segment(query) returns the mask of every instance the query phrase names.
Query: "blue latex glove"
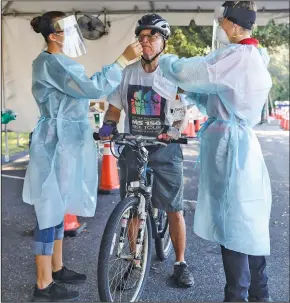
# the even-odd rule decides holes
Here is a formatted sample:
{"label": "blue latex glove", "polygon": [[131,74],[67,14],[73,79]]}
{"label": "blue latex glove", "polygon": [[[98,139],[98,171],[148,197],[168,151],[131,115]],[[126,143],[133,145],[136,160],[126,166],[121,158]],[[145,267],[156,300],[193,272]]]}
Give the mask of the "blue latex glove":
{"label": "blue latex glove", "polygon": [[109,137],[117,132],[117,126],[115,121],[107,120],[100,129],[99,132],[99,136],[102,137]]}

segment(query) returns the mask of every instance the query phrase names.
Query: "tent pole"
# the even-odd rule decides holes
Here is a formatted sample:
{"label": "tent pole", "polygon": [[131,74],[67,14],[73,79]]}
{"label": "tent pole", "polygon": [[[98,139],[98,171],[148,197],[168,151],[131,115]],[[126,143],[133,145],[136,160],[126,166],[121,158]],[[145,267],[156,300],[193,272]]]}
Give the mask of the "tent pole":
{"label": "tent pole", "polygon": [[[3,108],[6,108],[5,92],[4,81],[4,64],[3,66],[4,60],[4,55],[2,50],[1,55],[1,94],[2,104]],[[4,127],[5,135],[5,162],[9,162],[9,154],[8,135],[7,125],[6,123]],[[1,45],[3,45],[3,36],[4,32],[3,27],[3,19],[1,14]],[[2,140],[2,126],[1,128],[1,142]],[[7,6],[6,4],[5,8]],[[1,110],[2,112],[2,107]]]}
{"label": "tent pole", "polygon": [[2,8],[1,13],[2,15],[5,14],[5,13],[10,7],[13,3],[13,1],[8,1],[4,7]]}
{"label": "tent pole", "polygon": [[[148,10],[140,10],[136,11],[136,9],[126,10],[111,10],[89,11],[78,11],[78,14],[89,14],[94,15],[103,14],[106,12],[107,15],[133,14],[145,14],[154,12],[155,13],[210,13],[214,13],[214,10],[210,9],[171,9],[171,8],[167,6],[166,8],[162,9],[156,9],[152,12],[152,8]],[[39,15],[43,14],[43,10],[42,12],[25,12],[21,13],[21,12],[14,11],[12,12],[5,12],[1,14],[4,16],[28,16]],[[280,13],[287,13],[289,16],[289,10],[287,9],[261,9],[263,10],[258,10],[258,13],[271,13],[275,14]],[[76,12],[72,11],[66,11],[67,14],[73,14]]]}

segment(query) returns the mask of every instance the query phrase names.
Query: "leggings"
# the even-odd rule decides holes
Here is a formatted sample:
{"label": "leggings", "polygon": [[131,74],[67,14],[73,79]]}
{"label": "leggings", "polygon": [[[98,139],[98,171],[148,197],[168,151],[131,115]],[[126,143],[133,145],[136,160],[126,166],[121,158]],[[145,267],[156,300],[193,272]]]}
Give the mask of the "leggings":
{"label": "leggings", "polygon": [[63,239],[64,235],[64,226],[63,222],[56,226],[40,230],[38,223],[37,225],[34,232],[34,254],[37,255],[51,255],[53,254],[54,242],[55,240],[59,240]]}

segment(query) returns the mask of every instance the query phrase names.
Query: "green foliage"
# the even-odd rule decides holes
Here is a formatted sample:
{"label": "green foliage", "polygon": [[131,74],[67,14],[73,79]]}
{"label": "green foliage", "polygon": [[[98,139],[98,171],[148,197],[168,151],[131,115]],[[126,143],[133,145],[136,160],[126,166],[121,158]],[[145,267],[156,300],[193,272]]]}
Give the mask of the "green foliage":
{"label": "green foliage", "polygon": [[257,27],[257,29],[253,31],[253,36],[257,39],[259,40],[260,44],[264,47],[265,47],[271,52],[275,51],[277,46],[285,45],[289,45],[289,23],[276,24],[273,20],[269,22],[267,26],[261,26]]}
{"label": "green foliage", "polygon": [[269,70],[272,76],[273,86],[270,93],[272,100],[277,101],[277,100],[282,101],[289,100],[289,45],[284,45],[273,48],[270,55],[271,59],[269,66]]}
{"label": "green foliage", "polygon": [[176,54],[181,57],[203,56],[209,53],[211,45],[212,37],[212,26],[203,27],[197,26],[193,20],[188,27],[172,27],[172,35],[167,45],[166,51],[167,53]]}

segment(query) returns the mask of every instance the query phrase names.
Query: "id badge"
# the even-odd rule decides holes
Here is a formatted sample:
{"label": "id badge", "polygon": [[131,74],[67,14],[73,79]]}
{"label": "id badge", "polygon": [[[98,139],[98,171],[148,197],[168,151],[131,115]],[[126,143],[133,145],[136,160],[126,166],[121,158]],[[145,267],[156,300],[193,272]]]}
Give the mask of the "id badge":
{"label": "id badge", "polygon": [[155,75],[153,83],[152,89],[162,97],[168,100],[174,100],[176,99],[177,91],[178,87],[165,78],[161,76]]}

